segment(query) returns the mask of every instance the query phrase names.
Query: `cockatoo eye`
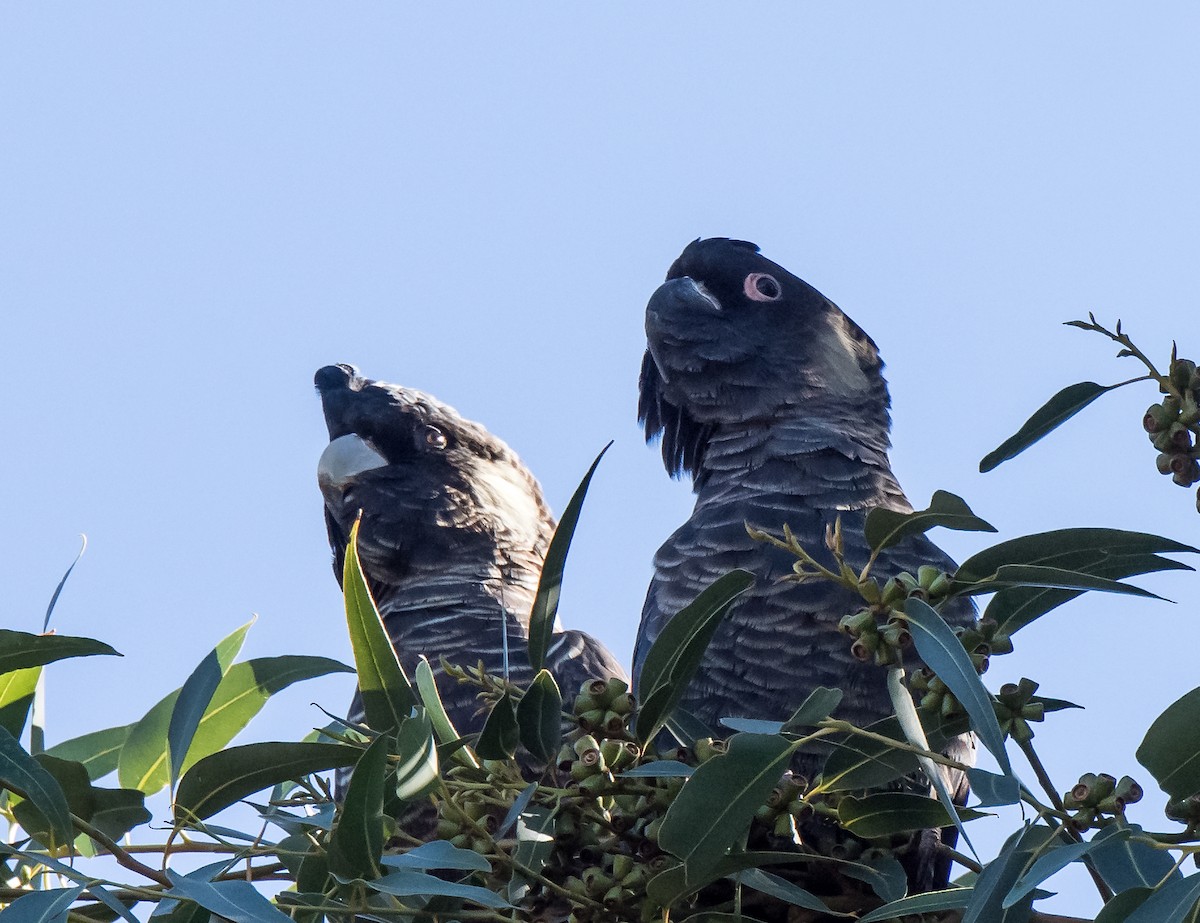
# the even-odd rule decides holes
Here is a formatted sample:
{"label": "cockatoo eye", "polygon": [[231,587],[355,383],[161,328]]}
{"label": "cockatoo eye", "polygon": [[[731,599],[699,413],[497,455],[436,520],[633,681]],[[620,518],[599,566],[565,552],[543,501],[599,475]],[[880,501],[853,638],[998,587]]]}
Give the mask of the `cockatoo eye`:
{"label": "cockatoo eye", "polygon": [[446,448],[448,441],[447,437],[443,431],[434,426],[427,426],[425,432],[425,443],[433,448],[440,449]]}
{"label": "cockatoo eye", "polygon": [[752,300],[762,302],[778,300],[781,296],[781,287],[774,277],[765,273],[751,273],[746,276],[744,283],[744,294]]}

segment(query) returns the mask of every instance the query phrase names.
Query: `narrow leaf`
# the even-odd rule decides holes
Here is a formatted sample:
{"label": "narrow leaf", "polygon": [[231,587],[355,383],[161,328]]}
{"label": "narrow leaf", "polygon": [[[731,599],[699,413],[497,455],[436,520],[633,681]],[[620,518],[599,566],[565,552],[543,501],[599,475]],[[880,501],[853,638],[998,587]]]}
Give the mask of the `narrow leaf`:
{"label": "narrow leaf", "polygon": [[980,740],[996,759],[1004,774],[1011,775],[1012,771],[990,695],[982,683],[967,653],[959,640],[938,613],[922,599],[910,598],[905,603],[905,614],[918,654],[946,685],[967,711]]}
{"label": "narrow leaf", "polygon": [[951,889],[920,894],[894,901],[872,911],[860,918],[859,923],[874,923],[927,913],[966,908],[973,891],[967,888],[951,888]]}
{"label": "narrow leaf", "polygon": [[181,688],[171,713],[167,734],[170,782],[172,786],[177,782],[183,762],[199,724],[219,685],[243,645],[245,637],[257,617],[255,617],[225,638],[200,662]]}
{"label": "narrow leaf", "polygon": [[[329,658],[292,655],[252,659],[232,666],[221,681],[197,729],[182,768],[184,773],[200,759],[224,748],[263,707],[271,696],[297,682],[336,672],[351,672],[349,667]],[[167,768],[167,728],[179,693],[177,689],[159,702],[131,729],[119,756],[118,776],[124,788],[137,788],[150,795],[165,786],[169,780]]]}
{"label": "narrow leaf", "polygon": [[620,772],[621,777],[640,778],[687,778],[694,774],[696,768],[675,760],[658,760]]}
{"label": "narrow leaf", "polygon": [[104,655],[122,656],[109,645],[94,639],[61,635],[34,634],[0,628],[0,674],[42,665],[73,657]]}
{"label": "narrow leaf", "polygon": [[549,671],[542,669],[537,674],[517,706],[516,715],[521,743],[539,761],[547,763],[554,759],[558,751],[562,736],[563,712],[563,701],[556,682]]}
{"label": "narrow leaf", "polygon": [[1192,913],[1200,897],[1200,874],[1178,878],[1167,883],[1152,894],[1126,918],[1125,923],[1184,923],[1192,918]]}
{"label": "narrow leaf", "polygon": [[180,781],[175,797],[175,816],[177,820],[204,819],[256,792],[282,782],[301,778],[311,773],[353,766],[363,754],[363,750],[342,744],[320,743],[279,743],[269,742],[230,748],[205,757],[188,770]]}
{"label": "narrow leaf", "polygon": [[1002,565],[1022,564],[1060,567],[1090,573],[1099,573],[1094,568],[1080,564],[1089,560],[1103,561],[1122,556],[1173,553],[1200,553],[1199,549],[1156,535],[1115,529],[1097,528],[1072,528],[1027,535],[999,543],[981,551],[961,563],[955,574],[956,581],[973,582],[992,577]]}
{"label": "narrow leaf", "polygon": [[591,479],[604,455],[612,444],[611,440],[597,456],[574,493],[560,519],[546,554],[530,617],[528,629],[528,652],[530,665],[536,671],[543,667],[555,628],[563,575],[569,549]]}
{"label": "narrow leaf", "polygon": [[128,789],[117,789],[93,787],[91,792],[94,806],[89,822],[116,842],[135,827],[148,823],[152,820],[152,816],[145,806],[145,794],[139,791]]}
{"label": "narrow leaf", "polygon": [[659,906],[670,907],[680,900],[710,883],[729,876],[746,869],[778,865],[794,865],[800,857],[794,852],[776,852],[755,851],[728,855],[720,859],[708,874],[695,882],[685,879],[685,867],[681,864],[669,867],[649,880],[646,887],[646,895]]}
{"label": "narrow leaf", "polygon": [[387,855],[382,858],[381,862],[385,867],[424,870],[437,869],[490,872],[491,866],[487,859],[473,850],[459,848],[444,840],[437,840],[421,844],[400,855]]}
{"label": "narrow leaf", "polygon": [[1050,828],[1026,825],[1007,839],[996,858],[986,865],[976,881],[970,900],[962,918],[962,923],[990,923],[1001,920],[1003,915],[1002,901],[1013,885],[1032,854],[1055,833]]}
{"label": "narrow leaf", "polygon": [[783,731],[797,731],[814,726],[831,715],[842,701],[844,694],[844,690],[825,687],[817,687],[809,694],[801,705],[784,724]]}
{"label": "narrow leaf", "polygon": [[1187,693],[1164,710],[1153,722],[1136,752],[1137,761],[1151,772],[1165,793],[1177,799],[1185,798],[1200,792],[1200,687]]}
{"label": "narrow leaf", "polygon": [[1001,806],[1019,803],[1021,794],[1020,782],[1014,777],[995,774],[984,770],[974,768],[967,771],[971,794],[978,799],[977,807]]}
{"label": "narrow leaf", "polygon": [[763,805],[785,770],[795,749],[793,744],[779,736],[738,734],[731,738],[728,751],[712,758],[699,767],[686,783],[665,815],[659,838],[660,847],[684,860],[686,881],[690,884],[710,873],[747,828],[756,810]]}
{"label": "narrow leaf", "polygon": [[483,906],[498,909],[511,907],[509,903],[494,892],[482,887],[451,882],[417,871],[409,870],[400,870],[367,882],[367,886],[374,890],[400,897],[425,896],[445,896],[461,899]]}
{"label": "narrow leaf", "polygon": [[438,756],[429,717],[420,709],[415,716],[405,720],[398,731],[395,752],[399,756],[395,766],[395,796],[402,800],[410,800],[428,792],[438,779]]}
{"label": "narrow leaf", "polygon": [[21,896],[3,908],[4,923],[65,923],[72,904],[79,899],[85,889],[84,885],[78,887],[29,892]]}
{"label": "narrow leaf", "polygon": [[116,769],[119,755],[133,725],[131,724],[88,733],[65,741],[46,750],[47,754],[63,759],[73,760],[83,764],[93,782],[97,781]]}
{"label": "narrow leaf", "polygon": [[38,666],[0,674],[0,725],[16,738],[20,738],[27,720],[42,669]]}
{"label": "narrow leaf", "polygon": [[720,726],[739,732],[772,735],[782,734],[784,727],[784,722],[759,719],[732,717],[720,718]]}
{"label": "narrow leaf", "polygon": [[639,679],[639,687],[644,697],[637,716],[636,729],[638,739],[643,743],[651,739],[668,719],[683,696],[718,625],[734,601],[754,583],[754,576],[745,570],[735,570],[720,578],[699,594],[696,599],[667,622],[647,653]]}
{"label": "narrow leaf", "polygon": [[40,812],[47,824],[50,842],[43,844],[49,847],[64,846],[75,838],[67,799],[61,787],[52,774],[24,750],[16,739],[6,730],[0,727],[0,787],[12,787]]}
{"label": "narrow leaf", "polygon": [[1129,916],[1133,911],[1146,901],[1153,892],[1152,888],[1139,887],[1125,890],[1117,894],[1107,902],[1096,917],[1094,923],[1126,923]]}
{"label": "narrow leaf", "polygon": [[1105,578],[1063,569],[1036,565],[1001,565],[993,576],[972,584],[967,584],[956,579],[953,585],[953,593],[969,595],[994,592],[1002,588],[1039,586],[1059,589],[1108,592],[1158,599],[1163,598],[1138,587]]}
{"label": "narrow leaf", "polygon": [[48,604],[43,623],[43,633],[48,631],[53,612],[67,581],[72,573],[75,566],[79,563],[87,548],[87,534],[81,534],[81,547],[75,558],[66,570],[56,587]]}
{"label": "narrow leaf", "polygon": [[504,838],[516,823],[531,801],[538,788],[537,782],[531,782],[517,797],[499,826],[493,838],[497,840]]}
{"label": "narrow leaf", "polygon": [[[426,658],[420,657],[415,674],[415,679],[418,696],[428,716],[440,744],[453,744],[461,739],[442,703],[431,666]],[[455,751],[455,759],[477,769],[480,765],[471,750],[465,747],[461,747]]]}
{"label": "narrow leaf", "polygon": [[946,491],[938,490],[933,494],[929,507],[921,511],[902,512],[882,507],[873,508],[867,515],[864,525],[864,535],[872,551],[878,551],[892,546],[912,535],[925,533],[930,529],[938,526],[960,531],[996,532],[994,527],[975,515],[963,499]]}
{"label": "narrow leaf", "polygon": [[1093,839],[1092,841],[1052,847],[1049,851],[1042,854],[1019,879],[1005,897],[1002,903],[1004,909],[1013,906],[1049,878],[1073,862],[1077,861],[1092,851],[1103,842]]}
{"label": "narrow leaf", "polygon": [[829,907],[816,896],[783,878],[760,869],[749,869],[737,873],[733,878],[739,883],[755,890],[793,905],[827,914],[831,912]]}
{"label": "narrow leaf", "polygon": [[291,918],[279,910],[249,882],[236,880],[216,882],[204,881],[188,876],[183,876],[169,869],[165,871],[173,886],[167,894],[193,901],[212,913],[236,923],[292,923]]}
{"label": "narrow leaf", "polygon": [[343,583],[347,620],[367,722],[371,729],[382,732],[396,729],[411,713],[416,701],[415,694],[393,648],[370,591],[360,564],[357,550],[358,522],[352,528],[345,552]]}
{"label": "narrow leaf", "polygon": [[[915,754],[897,749],[881,742],[849,734],[825,739],[834,749],[827,759],[821,773],[818,791],[852,791],[856,789],[881,787],[920,768]],[[943,752],[951,739],[969,731],[969,723],[964,715],[947,720],[938,715],[918,712],[932,752]],[[897,718],[890,717],[869,725],[864,729],[902,743],[906,740]]]}
{"label": "narrow leaf", "polygon": [[979,465],[980,472],[985,473],[992,470],[1005,461],[1017,455],[1065,422],[1103,394],[1122,385],[1103,386],[1089,380],[1068,386],[1054,395],[1027,420],[1016,433],[983,458]]}
{"label": "narrow leaf", "polygon": [[506,691],[492,708],[476,743],[475,751],[480,758],[500,760],[511,759],[515,753],[519,735],[516,712],[510,695]]}
{"label": "narrow leaf", "polygon": [[[914,830],[953,826],[954,821],[940,801],[922,795],[911,793],[890,792],[871,795],[861,798],[846,796],[838,803],[838,819],[841,826],[858,836],[868,839]],[[983,812],[960,808],[957,813],[960,819],[969,820],[984,816]]]}
{"label": "narrow leaf", "polygon": [[1136,887],[1155,887],[1167,877],[1174,881],[1182,877],[1170,853],[1153,847],[1135,838],[1144,832],[1139,825],[1119,822],[1099,830],[1092,839],[1099,844],[1091,851],[1091,864],[1112,890],[1118,893]]}
{"label": "narrow leaf", "polygon": [[362,754],[351,776],[339,821],[330,838],[328,849],[329,866],[331,873],[344,879],[369,879],[377,877],[383,848],[384,826],[383,804],[389,740],[387,734],[381,734]]}

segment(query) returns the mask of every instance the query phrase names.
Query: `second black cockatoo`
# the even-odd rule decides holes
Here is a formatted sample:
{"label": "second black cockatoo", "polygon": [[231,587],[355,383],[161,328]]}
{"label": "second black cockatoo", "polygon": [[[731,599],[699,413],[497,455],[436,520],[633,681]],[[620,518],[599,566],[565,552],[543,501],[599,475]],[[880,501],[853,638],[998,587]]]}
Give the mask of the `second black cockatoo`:
{"label": "second black cockatoo", "polygon": [[[862,533],[866,510],[878,506],[905,511],[911,508],[889,466],[889,396],[876,343],[828,298],[744,241],[716,238],[693,241],[673,264],[649,302],[646,315],[647,348],[641,369],[639,415],[648,441],[661,435],[664,462],[671,475],[691,475],[697,496],[692,516],[659,549],[633,656],[635,685],[649,648],[668,620],[720,575],[739,567],[754,573],[756,582],[725,616],[681,705],[716,732],[723,716],[785,720],[816,686],[840,688],[845,695],[835,716],[863,725],[893,714],[883,668],[856,660],[848,638],[836,630],[840,619],[863,605],[851,592],[826,582],[778,582],[793,571],[794,556],[748,536],[746,524],[778,535],[785,523],[807,550],[831,565],[823,536],[840,516],[848,564],[861,569],[870,553]],[[882,578],[929,563],[953,571],[950,559],[922,534],[884,551],[873,572]],[[912,886],[926,890],[945,879],[949,864],[921,858]],[[967,626],[975,618],[970,603],[950,605],[943,614],[952,626]],[[825,757],[801,754],[800,770],[812,778]],[[973,745],[965,735],[953,743],[954,756],[968,759]]]}
{"label": "second black cockatoo", "polygon": [[[439,659],[468,668],[482,662],[488,672],[525,686],[532,678],[527,649],[529,617],[547,547],[556,526],[535,479],[510,448],[480,425],[464,419],[452,408],[419,391],[366,379],[348,364],[320,368],[315,377],[331,441],[320,458],[318,474],[335,571],[340,582],[348,534],[361,509],[358,546],[361,565],[399,660],[411,677],[421,655],[430,660],[443,702],[459,733],[468,734],[482,729],[475,687],[446,678]],[[588,678],[624,677],[624,670],[601,643],[581,631],[563,631],[558,624],[545,661],[568,700]],[[361,699],[356,695],[350,720],[362,721]]]}

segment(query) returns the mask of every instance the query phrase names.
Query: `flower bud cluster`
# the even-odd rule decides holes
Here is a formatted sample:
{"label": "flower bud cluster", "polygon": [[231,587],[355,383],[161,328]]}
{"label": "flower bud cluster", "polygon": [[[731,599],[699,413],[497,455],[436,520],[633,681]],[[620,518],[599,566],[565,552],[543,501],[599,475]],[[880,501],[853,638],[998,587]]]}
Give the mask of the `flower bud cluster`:
{"label": "flower bud cluster", "polygon": [[[1168,377],[1171,391],[1165,395],[1159,404],[1151,405],[1144,414],[1143,425],[1151,442],[1159,452],[1155,462],[1160,474],[1170,475],[1175,484],[1188,487],[1200,481],[1200,448],[1196,445],[1200,434],[1200,371],[1192,360],[1176,358],[1171,361]],[[1196,498],[1200,510],[1200,490]]]}
{"label": "flower bud cluster", "polygon": [[1009,683],[1002,685],[993,705],[1002,733],[1021,743],[1027,742],[1035,736],[1028,722],[1040,722],[1044,720],[1045,708],[1043,702],[1031,700],[1039,684],[1024,677],[1018,684]]}
{"label": "flower bud cluster", "polygon": [[603,738],[611,737],[629,739],[628,725],[636,704],[634,697],[623,680],[614,678],[607,680],[599,679],[589,680],[583,684],[573,706],[573,713],[580,727],[584,732],[594,734]]}
{"label": "flower bud cluster", "polygon": [[812,812],[812,807],[803,800],[803,796],[808,786],[808,782],[803,776],[795,775],[788,771],[769,795],[766,803],[758,808],[755,814],[756,821],[770,831],[774,836],[788,839],[797,844],[801,842],[796,822],[805,815]]}
{"label": "flower bud cluster", "polygon": [[1064,807],[1068,810],[1074,812],[1070,820],[1071,825],[1081,832],[1090,828],[1102,826],[1104,816],[1116,817],[1123,816],[1126,805],[1139,801],[1143,795],[1142,787],[1129,776],[1124,776],[1119,780],[1107,773],[1085,773],[1071,790],[1066,793],[1063,800]]}

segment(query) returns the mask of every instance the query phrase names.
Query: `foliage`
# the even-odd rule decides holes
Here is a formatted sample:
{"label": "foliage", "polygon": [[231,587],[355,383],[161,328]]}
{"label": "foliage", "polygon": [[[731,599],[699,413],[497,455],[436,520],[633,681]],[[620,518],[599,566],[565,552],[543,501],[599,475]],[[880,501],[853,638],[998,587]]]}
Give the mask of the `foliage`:
{"label": "foliage", "polygon": [[[598,676],[578,690],[562,690],[544,669],[524,688],[464,665],[442,664],[447,676],[475,686],[489,713],[481,733],[461,738],[442,707],[429,663],[408,677],[391,649],[351,541],[343,571],[347,618],[367,720],[361,727],[338,721],[302,740],[229,745],[270,697],[298,681],[352,668],[324,658],[287,656],[236,661],[248,624],[220,641],[178,688],[136,720],[42,749],[38,733],[22,744],[41,666],[57,660],[117,653],[95,639],[0,631],[0,807],[11,834],[0,848],[2,923],[168,919],[180,923],[220,917],[241,923],[325,919],[544,921],[962,920],[1013,923],[1034,919],[1042,884],[1073,862],[1087,865],[1104,899],[1103,923],[1192,920],[1200,910],[1200,878],[1180,873],[1182,860],[1200,851],[1200,688],[1183,696],[1150,724],[1136,758],[1169,797],[1167,815],[1180,830],[1153,834],[1125,820],[1125,808],[1143,796],[1139,781],[1089,771],[1068,787],[1051,781],[1036,752],[1034,725],[1073,704],[1043,695],[1031,679],[989,690],[983,681],[993,657],[1013,654],[1020,630],[1087,591],[1152,597],[1125,579],[1188,566],[1172,557],[1198,550],[1160,536],[1110,529],[1067,529],[1013,538],[982,548],[949,574],[932,565],[882,579],[872,572],[881,549],[935,527],[994,533],[958,496],[938,491],[925,511],[872,510],[864,529],[873,556],[857,570],[845,560],[839,528],[825,539],[834,566],[824,566],[790,534],[751,533],[795,557],[791,581],[834,581],[862,601],[839,625],[855,658],[885,667],[897,716],[864,729],[834,718],[841,691],[818,688],[786,722],[730,720],[727,740],[696,731],[677,705],[721,619],[753,579],[740,570],[718,580],[669,623],[646,658],[640,705],[622,681]],[[963,831],[990,806],[1018,803],[1028,818],[995,857],[956,856],[973,874],[947,891],[909,895],[902,862],[917,831],[954,824]],[[1161,377],[1119,330],[1108,333],[1093,321],[1079,326],[1105,333],[1147,364],[1166,397],[1145,416],[1150,434],[1194,461],[1196,369],[1173,356],[1169,374]],[[529,659],[542,663],[566,553],[593,465],[560,528],[535,606]],[[990,467],[1024,449],[1109,387],[1084,384],[1064,390],[984,463]],[[996,759],[1000,774],[971,769],[942,754],[947,741],[970,728]],[[168,835],[135,847],[119,842],[134,830],[149,840],[146,796],[166,788],[172,796]],[[950,599],[991,596],[977,626],[954,633],[938,613]],[[968,770],[975,805],[954,805],[937,765]],[[796,752],[833,751],[814,780],[791,773]],[[1043,792],[1024,787],[1011,765],[1012,746],[1030,765]],[[913,649],[927,666],[910,673],[903,664]],[[213,821],[242,824],[249,810],[255,829],[245,832]],[[334,800],[328,774],[341,772],[340,800]],[[120,788],[98,785],[115,771]]]}

